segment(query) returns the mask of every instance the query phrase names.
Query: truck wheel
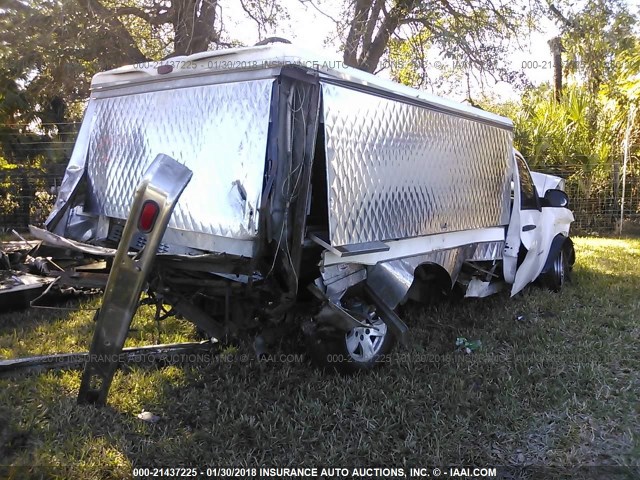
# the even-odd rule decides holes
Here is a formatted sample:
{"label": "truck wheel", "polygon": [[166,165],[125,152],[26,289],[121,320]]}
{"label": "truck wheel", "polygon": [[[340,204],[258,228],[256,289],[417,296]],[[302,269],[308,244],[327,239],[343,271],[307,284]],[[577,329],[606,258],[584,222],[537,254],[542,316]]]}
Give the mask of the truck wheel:
{"label": "truck wheel", "polygon": [[314,333],[308,342],[309,352],[315,363],[322,367],[337,370],[344,373],[352,373],[363,370],[369,370],[383,362],[385,358],[392,350],[395,344],[395,337],[381,318],[375,314],[369,319],[367,327],[357,327],[347,332],[335,332],[331,334],[320,332]]}
{"label": "truck wheel", "polygon": [[554,261],[551,269],[540,277],[540,279],[542,286],[554,292],[558,292],[561,290],[568,278],[570,270],[568,255],[564,248],[561,248]]}

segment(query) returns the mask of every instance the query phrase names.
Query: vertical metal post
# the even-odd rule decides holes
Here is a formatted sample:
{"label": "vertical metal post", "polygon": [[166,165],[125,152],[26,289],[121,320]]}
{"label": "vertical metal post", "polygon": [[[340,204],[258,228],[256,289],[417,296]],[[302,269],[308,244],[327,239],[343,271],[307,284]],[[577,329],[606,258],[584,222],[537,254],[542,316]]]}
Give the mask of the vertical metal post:
{"label": "vertical metal post", "polygon": [[624,208],[626,184],[626,179],[627,167],[630,150],[630,137],[635,117],[635,104],[631,104],[628,114],[627,126],[623,144],[623,161],[622,184],[622,190],[620,208],[620,216],[619,235],[621,236],[623,231],[624,213]]}

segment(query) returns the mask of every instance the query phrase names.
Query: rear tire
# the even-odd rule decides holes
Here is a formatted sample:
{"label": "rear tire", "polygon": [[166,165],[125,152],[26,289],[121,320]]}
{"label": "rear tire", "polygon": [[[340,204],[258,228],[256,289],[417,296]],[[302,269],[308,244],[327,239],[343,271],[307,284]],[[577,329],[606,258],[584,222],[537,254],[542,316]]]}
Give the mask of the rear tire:
{"label": "rear tire", "polygon": [[321,367],[336,370],[343,373],[353,373],[359,371],[372,369],[378,365],[388,361],[388,357],[395,344],[395,337],[383,320],[373,311],[365,322],[367,326],[357,327],[347,332],[341,331],[316,331],[308,339],[307,345],[312,360]]}

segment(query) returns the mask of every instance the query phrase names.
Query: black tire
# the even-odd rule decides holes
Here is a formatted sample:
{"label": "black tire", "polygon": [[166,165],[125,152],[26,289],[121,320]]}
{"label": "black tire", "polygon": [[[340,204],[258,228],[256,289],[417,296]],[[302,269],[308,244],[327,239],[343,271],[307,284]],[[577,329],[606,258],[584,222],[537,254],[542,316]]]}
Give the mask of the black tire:
{"label": "black tire", "polygon": [[569,279],[571,268],[569,260],[569,253],[565,248],[561,248],[553,262],[551,269],[540,276],[540,283],[543,287],[558,293]]}
{"label": "black tire", "polygon": [[307,347],[311,358],[319,367],[336,370],[342,373],[353,373],[365,370],[370,370],[379,365],[388,361],[388,357],[395,344],[395,337],[386,324],[376,315],[370,321],[371,328],[357,327],[346,333],[337,331],[330,332],[324,331],[317,331],[307,338]]}

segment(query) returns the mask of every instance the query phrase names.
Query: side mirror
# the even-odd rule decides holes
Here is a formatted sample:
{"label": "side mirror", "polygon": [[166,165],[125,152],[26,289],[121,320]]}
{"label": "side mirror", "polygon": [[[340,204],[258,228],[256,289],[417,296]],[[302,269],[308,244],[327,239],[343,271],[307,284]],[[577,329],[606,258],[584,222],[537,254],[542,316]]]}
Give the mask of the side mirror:
{"label": "side mirror", "polygon": [[544,198],[542,200],[542,206],[547,207],[568,208],[569,203],[569,199],[567,195],[564,191],[556,189],[550,189],[545,192]]}

